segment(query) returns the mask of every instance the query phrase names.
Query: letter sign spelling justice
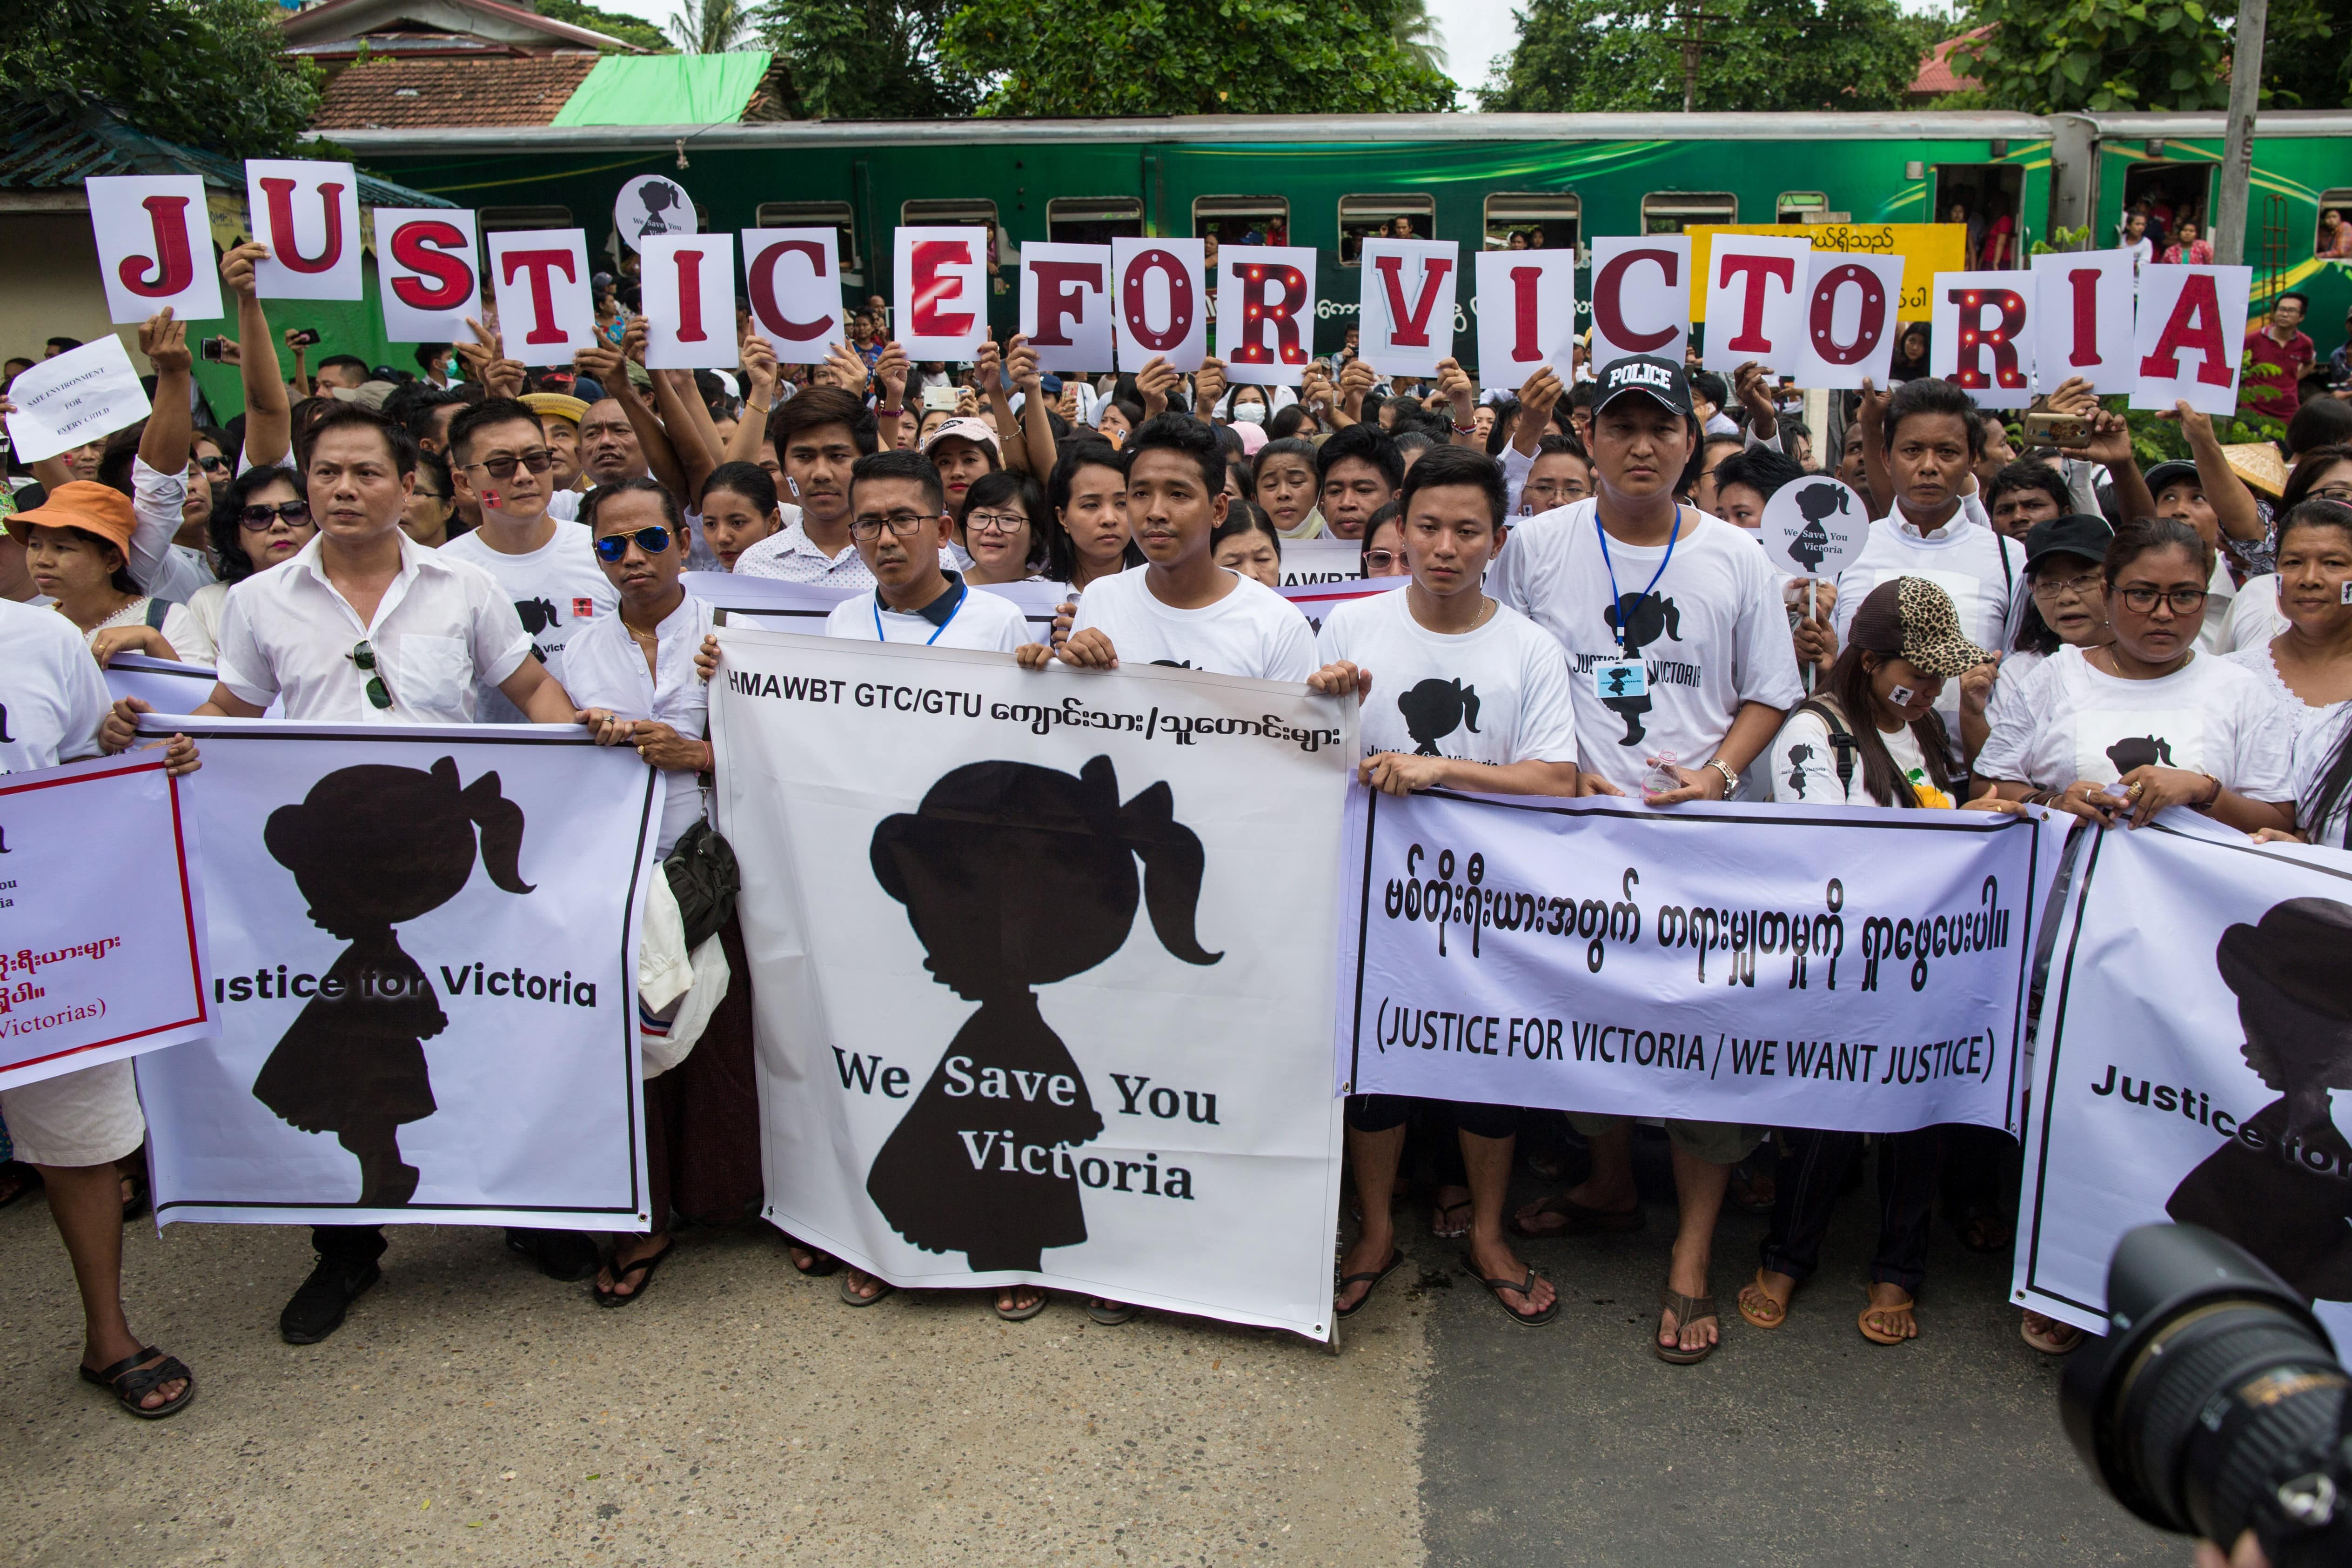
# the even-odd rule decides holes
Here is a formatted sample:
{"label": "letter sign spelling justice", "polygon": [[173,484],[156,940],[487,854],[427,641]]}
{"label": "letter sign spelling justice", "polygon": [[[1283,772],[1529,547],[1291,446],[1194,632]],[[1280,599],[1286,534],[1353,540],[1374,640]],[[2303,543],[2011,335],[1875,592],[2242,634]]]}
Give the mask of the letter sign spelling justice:
{"label": "letter sign spelling justice", "polygon": [[641,300],[648,321],[646,363],[648,369],[732,369],[740,360],[736,327],[733,236],[724,233],[646,236],[640,240]]}
{"label": "letter sign spelling justice", "polygon": [[168,306],[182,321],[209,321],[223,315],[221,290],[207,221],[205,190],[201,176],[90,176],[84,182],[111,321],[139,322]]}
{"label": "letter sign spelling justice", "polygon": [[1811,247],[1803,237],[1717,234],[1713,243],[1705,286],[1706,330],[1702,364],[1706,371],[1727,374],[1752,361],[1772,373],[1792,374],[1799,371],[1801,350],[1810,338],[1807,319]]}
{"label": "letter sign spelling justice", "polygon": [[2141,268],[2136,336],[2137,381],[2128,405],[2139,409],[2168,409],[2183,399],[2202,413],[2226,416],[2237,408],[2239,369],[2245,334],[2251,282],[2250,267],[2154,265]]}
{"label": "letter sign spelling justice", "polygon": [[1440,361],[1453,356],[1460,247],[1455,242],[1367,238],[1361,251],[1359,350],[1365,361],[1384,375],[1433,376]]}
{"label": "letter sign spelling justice", "polygon": [[1221,247],[1217,346],[1230,382],[1252,384],[1301,384],[1305,363],[1311,355],[1316,300],[1316,251],[1307,247],[1234,246]]}
{"label": "letter sign spelling justice", "polygon": [[584,231],[578,229],[495,232],[488,237],[492,285],[506,353],[529,366],[568,364],[578,351],[596,342]]}
{"label": "letter sign spelling justice", "polygon": [[1094,374],[1110,370],[1115,363],[1109,294],[1112,256],[1110,246],[1038,242],[1022,246],[1018,329],[1037,354],[1040,372]]}
{"label": "letter sign spelling justice", "polygon": [[2031,259],[2034,277],[2032,331],[2040,389],[2048,393],[2070,376],[2081,377],[2099,395],[2128,393],[2138,384],[2138,361],[2134,352],[2136,271],[2131,252],[2113,250],[2039,255]]}
{"label": "letter sign spelling justice", "polygon": [[2025,407],[2032,399],[2033,340],[2028,328],[2032,279],[2013,270],[1935,274],[1931,289],[1930,374],[1960,385],[1983,408]]}
{"label": "letter sign spelling justice", "polygon": [[1652,355],[1680,362],[1689,331],[1690,239],[1678,236],[1599,237],[1592,241],[1591,363],[1596,367],[1633,355]]}
{"label": "letter sign spelling justice", "polygon": [[910,360],[961,363],[974,360],[987,334],[985,264],[990,230],[978,226],[898,227],[894,234],[894,335]]}
{"label": "letter sign spelling justice", "polygon": [[466,210],[377,208],[373,213],[381,301],[387,340],[395,342],[471,342],[467,321],[483,315],[475,214]]}
{"label": "letter sign spelling justice", "polygon": [[780,363],[804,364],[824,363],[831,344],[845,342],[836,250],[838,230],[828,227],[745,229],[740,235],[748,300],[756,331],[771,343]]}
{"label": "letter sign spelling justice", "polygon": [[1482,251],[1475,257],[1476,291],[1473,303],[1477,320],[1478,376],[1485,385],[1517,389],[1538,370],[1549,367],[1567,381],[1576,330],[1574,250]]}
{"label": "letter sign spelling justice", "polygon": [[1804,337],[1796,374],[1801,386],[1833,389],[1859,388],[1865,377],[1880,387],[1886,385],[1895,342],[1904,258],[1899,256],[1814,252],[1811,257],[1806,297]]}
{"label": "letter sign spelling justice", "polygon": [[1113,320],[1119,371],[1132,374],[1155,355],[1181,373],[1198,371],[1206,357],[1205,248],[1201,239],[1176,237],[1146,239],[1114,237],[1111,246],[1115,292]]}
{"label": "letter sign spelling justice", "polygon": [[256,295],[263,299],[355,300],[363,297],[360,216],[356,174],[351,164],[301,160],[248,160],[246,164],[251,235],[269,248],[270,256],[254,264]]}

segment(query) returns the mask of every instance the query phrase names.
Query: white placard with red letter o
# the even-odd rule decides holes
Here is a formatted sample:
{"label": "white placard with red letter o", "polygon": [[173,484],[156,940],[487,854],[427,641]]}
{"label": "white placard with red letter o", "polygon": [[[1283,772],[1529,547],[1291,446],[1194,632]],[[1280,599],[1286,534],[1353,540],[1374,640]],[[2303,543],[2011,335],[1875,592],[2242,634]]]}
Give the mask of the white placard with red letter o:
{"label": "white placard with red letter o", "polygon": [[1452,357],[1460,248],[1456,242],[1381,238],[1365,239],[1361,252],[1359,353],[1365,362],[1385,375],[1433,376],[1441,361]]}
{"label": "white placard with red letter o", "polygon": [[641,300],[648,321],[646,363],[648,369],[730,369],[738,363],[740,356],[735,332],[734,239],[729,233],[647,236],[640,241]]}
{"label": "white placard with red letter o", "polygon": [[376,208],[374,213],[377,264],[386,339],[398,342],[433,342],[469,341],[468,320],[482,317],[476,215],[468,210]]}
{"label": "white placard with red letter o", "polygon": [[1114,237],[1112,243],[1115,338],[1119,371],[1132,374],[1156,355],[1180,373],[1198,371],[1206,357],[1205,248],[1202,239],[1179,237],[1146,239]]}
{"label": "white placard with red letter o", "polygon": [[2141,268],[2135,338],[2137,374],[2128,406],[2139,409],[2169,409],[2183,399],[2204,414],[2227,415],[2236,412],[2239,370],[2245,335],[2251,283],[2251,267],[2155,265]]}
{"label": "white placard with red letter o", "polygon": [[746,293],[755,330],[772,344],[780,363],[824,363],[830,345],[845,342],[845,325],[841,308],[836,230],[829,227],[747,229],[740,232]]}
{"label": "white placard with red letter o", "polygon": [[1566,381],[1576,329],[1574,250],[1480,252],[1475,258],[1478,376],[1484,385],[1517,388],[1539,369],[1551,368]]}
{"label": "white placard with red letter o", "polygon": [[567,229],[495,233],[488,237],[492,282],[505,353],[530,367],[569,363],[579,350],[595,343],[595,326],[583,230]]}
{"label": "white placard with red letter o", "polygon": [[249,160],[246,163],[249,219],[253,237],[269,248],[270,256],[254,263],[255,292],[261,299],[355,300],[363,297],[358,179],[352,164],[302,160]]}
{"label": "white placard with red letter o", "polygon": [[977,226],[898,227],[894,237],[894,336],[910,360],[961,363],[975,360],[987,333],[985,262],[990,231]]}
{"label": "white placard with red letter o", "polygon": [[1807,334],[1806,304],[1811,271],[1811,243],[1800,237],[1717,234],[1712,246],[1706,285],[1706,332],[1702,368],[1727,374],[1750,361],[1775,374],[1796,374]]}
{"label": "white placard with red letter o", "polygon": [[1232,246],[1220,249],[1217,353],[1225,364],[1227,379],[1234,384],[1298,385],[1312,351],[1316,300],[1316,253],[1311,247]]}
{"label": "white placard with red letter o", "polygon": [[1689,275],[1692,244],[1686,236],[1598,237],[1592,241],[1591,363],[1596,369],[1627,356],[1648,355],[1681,361],[1689,329]]}
{"label": "white placard with red letter o", "polygon": [[1040,372],[1092,374],[1109,370],[1115,362],[1109,287],[1113,252],[1109,246],[1037,242],[1021,247],[1018,330],[1037,354]]}
{"label": "white placard with red letter o", "polygon": [[1903,257],[1854,253],[1813,252],[1804,305],[1804,337],[1795,374],[1801,386],[1834,389],[1860,388],[1865,379],[1881,387],[1887,384],[1893,353],[1900,330],[1897,317],[1904,265]]}
{"label": "white placard with red letter o", "polygon": [[2025,407],[2032,399],[2034,339],[2030,327],[2034,283],[2030,276],[2012,271],[1936,273],[1931,289],[1931,374],[1963,387],[1982,409]]}
{"label": "white placard with red letter o", "polygon": [[2045,394],[2070,377],[2080,377],[2101,395],[2131,392],[2138,380],[2138,361],[2134,351],[2136,270],[2132,252],[2118,250],[2051,254],[2032,258],[2035,286],[2032,322],[2038,383]]}
{"label": "white placard with red letter o", "polygon": [[84,183],[111,322],[140,322],[168,306],[183,321],[213,320],[223,314],[220,283],[208,226],[205,184],[199,176],[89,176]]}

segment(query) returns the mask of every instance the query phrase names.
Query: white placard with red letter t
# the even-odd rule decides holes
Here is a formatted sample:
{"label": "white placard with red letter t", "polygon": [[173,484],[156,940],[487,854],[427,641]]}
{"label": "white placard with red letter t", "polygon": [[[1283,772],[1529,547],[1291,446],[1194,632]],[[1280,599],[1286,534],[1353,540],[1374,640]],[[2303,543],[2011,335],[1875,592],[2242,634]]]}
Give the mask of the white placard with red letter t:
{"label": "white placard with red letter t", "polygon": [[648,321],[646,363],[648,369],[729,369],[738,364],[740,355],[735,333],[734,250],[732,235],[710,234],[646,236],[639,242],[642,300]]}
{"label": "white placard with red letter t", "polygon": [[594,345],[595,328],[583,230],[567,229],[494,233],[488,238],[494,293],[506,354],[530,367],[569,363],[580,349]]}
{"label": "white placard with red letter t", "polygon": [[2239,395],[2238,374],[2245,337],[2251,283],[2250,267],[2157,265],[2142,268],[2136,335],[2138,374],[2128,405],[2139,409],[2169,409],[2183,399],[2201,412],[2216,416],[2235,413]]}
{"label": "white placard with red letter t", "polygon": [[1802,345],[1808,341],[1806,304],[1811,279],[1811,243],[1803,237],[1718,234],[1713,242],[1706,287],[1706,328],[1702,368],[1728,374],[1750,361],[1775,374],[1798,374]]}
{"label": "white placard with red letter t", "polygon": [[1361,251],[1359,352],[1363,360],[1385,375],[1433,376],[1441,361],[1452,356],[1460,250],[1456,242],[1367,238]]}
{"label": "white placard with red letter t", "polygon": [[2080,377],[2100,395],[2128,393],[2137,385],[2139,366],[2134,345],[2136,269],[2132,252],[2116,250],[2050,254],[2032,258],[2034,276],[2033,335],[2040,388],[2047,393],[2070,377]]}
{"label": "white placard with red letter t", "polygon": [[387,339],[397,343],[468,341],[467,320],[482,318],[481,288],[475,213],[467,210],[378,208],[374,214],[380,290]]}
{"label": "white placard with red letter t", "polygon": [[1180,374],[1200,370],[1206,355],[1205,248],[1200,238],[1113,238],[1114,328],[1119,371],[1132,374],[1154,356],[1161,357]]}
{"label": "white placard with red letter t", "polygon": [[1094,374],[1110,369],[1115,362],[1109,287],[1113,254],[1109,246],[1037,242],[1021,247],[1019,331],[1036,353],[1041,372]]}
{"label": "white placard with red letter t", "polygon": [[223,314],[218,270],[214,261],[203,179],[196,176],[89,176],[84,183],[111,322],[139,322],[169,306],[182,321],[215,319]]}
{"label": "white placard with red letter t", "polygon": [[363,297],[357,174],[350,163],[299,160],[248,160],[246,164],[251,233],[271,254],[254,264],[255,292],[261,299],[355,300]]}
{"label": "white placard with red letter t", "polygon": [[2029,324],[2035,287],[2032,276],[2014,271],[1936,273],[1931,289],[1930,373],[1966,389],[1980,408],[2017,408],[2029,405],[2033,395],[2033,339]]}
{"label": "white placard with red letter t", "polygon": [[1310,247],[1231,246],[1220,249],[1217,350],[1231,383],[1251,384],[1301,384],[1305,364],[1311,354],[1316,293],[1316,252]]}
{"label": "white placard with red letter t", "polygon": [[1689,275],[1691,242],[1687,237],[1678,236],[1599,237],[1592,240],[1591,331],[1589,361],[1597,370],[1619,359],[1647,354],[1680,362],[1689,330]]}
{"label": "white placard with red letter t", "polygon": [[1479,252],[1475,258],[1478,373],[1484,385],[1517,388],[1539,369],[1551,368],[1566,381],[1575,331],[1575,251]]}
{"label": "white placard with red letter t", "polygon": [[894,337],[910,360],[963,363],[974,360],[987,334],[985,265],[989,231],[976,226],[959,227],[898,227],[894,236]]}
{"label": "white placard with red letter t", "polygon": [[838,231],[828,227],[745,229],[740,234],[748,300],[756,331],[769,341],[780,363],[824,363],[830,345],[845,341],[836,251]]}

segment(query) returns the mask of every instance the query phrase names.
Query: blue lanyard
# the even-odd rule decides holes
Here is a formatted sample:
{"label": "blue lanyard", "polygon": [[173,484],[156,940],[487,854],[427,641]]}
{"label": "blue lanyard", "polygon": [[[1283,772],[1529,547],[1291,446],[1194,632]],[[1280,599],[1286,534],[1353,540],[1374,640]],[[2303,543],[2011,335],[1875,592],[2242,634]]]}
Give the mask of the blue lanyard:
{"label": "blue lanyard", "polygon": [[[946,620],[941,623],[926,641],[924,646],[928,647],[936,643],[956,616],[969,595],[969,585],[959,582],[957,599]],[[877,641],[887,641],[879,617],[880,596],[877,587],[874,603],[870,607],[873,612]]]}
{"label": "blue lanyard", "polygon": [[1617,613],[1614,632],[1621,652],[1624,651],[1627,632],[1633,615],[1652,594],[1670,562],[1679,534],[1680,510],[1677,504],[1675,522],[1664,554],[1656,571],[1630,611],[1624,606],[1613,572],[1613,563],[1611,559],[1607,535],[1601,523],[1597,506],[1594,514],[1595,529],[1612,585],[1613,608]]}

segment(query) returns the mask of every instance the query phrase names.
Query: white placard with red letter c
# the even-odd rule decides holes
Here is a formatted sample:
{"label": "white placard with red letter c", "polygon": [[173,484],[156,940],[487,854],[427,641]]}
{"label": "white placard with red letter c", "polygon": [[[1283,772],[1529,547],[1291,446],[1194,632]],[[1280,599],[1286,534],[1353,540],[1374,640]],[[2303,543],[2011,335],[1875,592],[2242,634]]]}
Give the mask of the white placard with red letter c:
{"label": "white placard with red letter c", "polygon": [[595,329],[584,233],[578,229],[497,232],[488,237],[493,289],[506,354],[528,366],[568,364],[579,350],[595,343]]}
{"label": "white placard with red letter c", "polygon": [[734,242],[730,233],[649,235],[639,240],[642,301],[648,322],[646,363],[648,369],[729,369],[738,364],[740,356],[735,332]]}
{"label": "white placard with red letter c", "polygon": [[1692,243],[1686,236],[1597,237],[1592,241],[1591,363],[1597,369],[1627,356],[1648,355],[1681,361],[1689,329],[1689,274]]}
{"label": "white placard with red letter c", "polygon": [[379,285],[387,340],[397,342],[436,342],[471,341],[467,320],[479,320],[482,314],[476,214],[467,210],[378,208],[374,215]]}
{"label": "white placard with red letter c", "polygon": [[1110,246],[1038,242],[1022,246],[1018,329],[1036,353],[1040,372],[1093,374],[1109,370],[1115,362],[1109,288],[1113,256]]}
{"label": "white placard with red letter c", "polygon": [[1860,388],[1865,379],[1881,387],[1887,384],[1894,348],[1900,331],[1897,316],[1904,267],[1903,257],[1857,253],[1815,252],[1811,258],[1804,306],[1804,336],[1796,374],[1800,386],[1832,389]]}
{"label": "white placard with red letter c", "polygon": [[1801,237],[1717,234],[1713,241],[1706,282],[1706,332],[1702,368],[1728,374],[1751,361],[1771,373],[1793,374],[1799,372],[1802,346],[1808,341],[1806,303],[1811,275],[1811,243]]}
{"label": "white placard with red letter c", "polygon": [[168,306],[181,321],[208,321],[223,315],[220,281],[209,231],[204,180],[192,176],[89,176],[83,182],[111,322],[140,322]]}
{"label": "white placard with red letter c", "polygon": [[249,220],[253,237],[269,248],[270,255],[254,264],[255,292],[260,299],[354,300],[363,297],[358,179],[352,164],[303,160],[248,160],[246,163]]}
{"label": "white placard with red letter c", "polygon": [[1453,356],[1459,255],[1457,242],[1368,237],[1361,250],[1359,353],[1376,370],[1386,375],[1433,376],[1441,361]]}
{"label": "white placard with red letter c", "polygon": [[837,256],[837,231],[830,226],[742,230],[740,237],[747,296],[756,331],[770,342],[780,363],[823,364],[831,345],[845,342]]}
{"label": "white placard with red letter c", "polygon": [[985,265],[990,231],[979,226],[901,227],[894,233],[894,337],[910,360],[962,363],[975,360],[987,333],[987,289]]}

